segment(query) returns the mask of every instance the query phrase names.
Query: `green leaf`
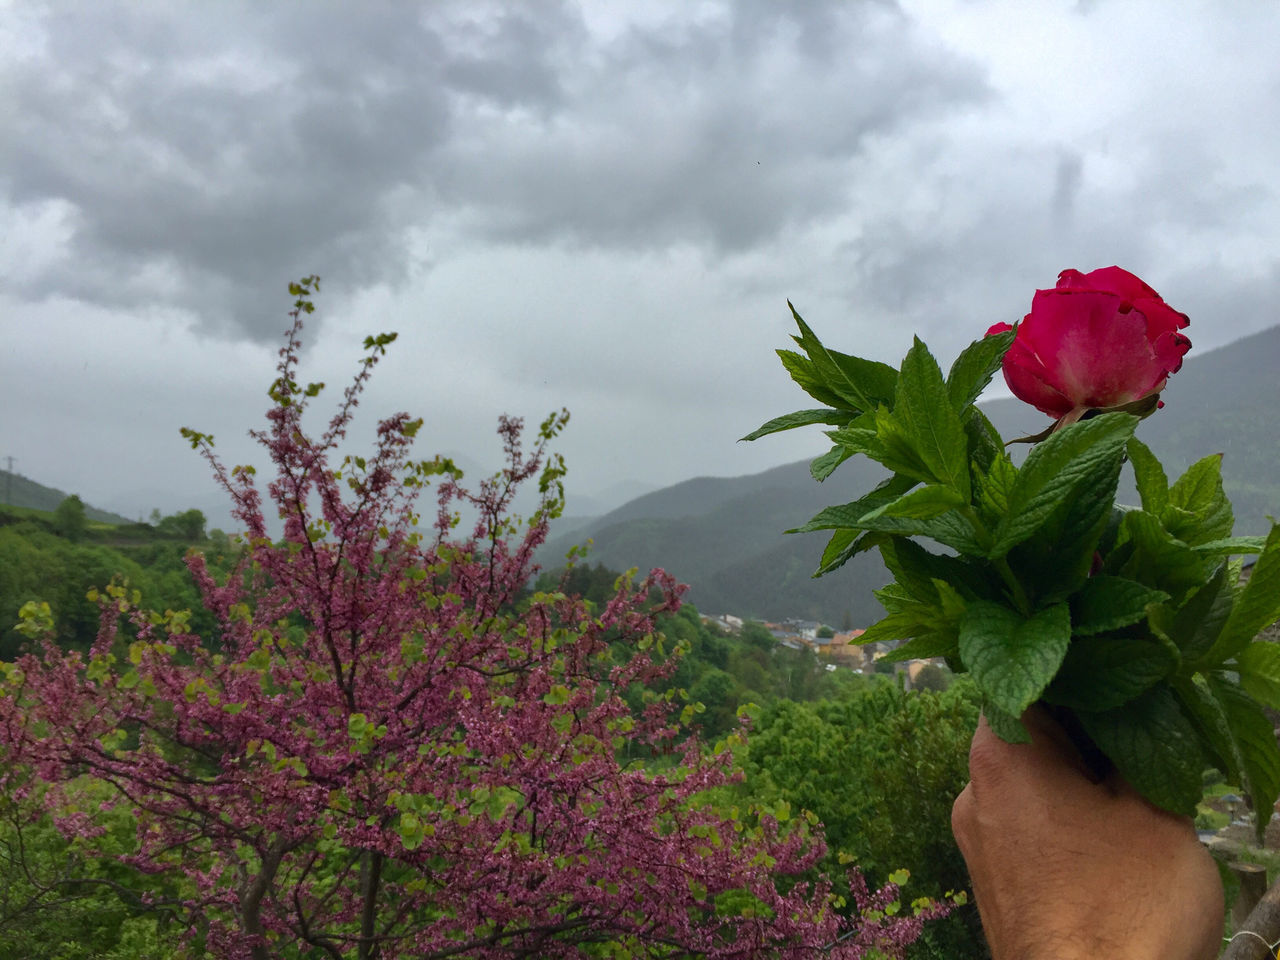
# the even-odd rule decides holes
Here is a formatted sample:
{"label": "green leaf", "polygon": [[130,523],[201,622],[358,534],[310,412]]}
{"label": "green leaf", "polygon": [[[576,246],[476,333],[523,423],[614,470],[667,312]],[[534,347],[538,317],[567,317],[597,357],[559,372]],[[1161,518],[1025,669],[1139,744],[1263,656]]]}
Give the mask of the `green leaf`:
{"label": "green leaf", "polygon": [[1016,328],[1003,333],[987,336],[972,343],[964,349],[954,362],[947,376],[946,386],[952,407],[959,413],[976,401],[1002,364],[1003,357],[1014,340]]}
{"label": "green leaf", "polygon": [[973,406],[964,417],[964,427],[966,435],[970,460],[979,470],[988,471],[995,460],[1005,456],[1003,439],[992,423],[981,410]]}
{"label": "green leaf", "polygon": [[771,419],[754,431],[741,438],[742,441],[753,441],[767,435],[809,425],[820,424],[843,425],[858,415],[853,411],[844,411],[833,409],[805,409]]}
{"label": "green leaf", "polygon": [[1192,817],[1202,793],[1202,773],[1205,763],[1196,728],[1182,711],[1169,686],[1161,684],[1117,709],[1099,712],[1079,711],[1077,716],[1086,732],[1115,765],[1122,776],[1149,801],[1176,814]]}
{"label": "green leaf", "polygon": [[827,529],[858,529],[858,523],[862,517],[881,506],[892,502],[916,485],[916,481],[910,478],[895,476],[879,483],[871,492],[856,500],[846,504],[829,506],[821,511],[807,523],[786,532],[791,533],[810,532]]}
{"label": "green leaf", "polygon": [[880,544],[880,552],[886,567],[894,577],[895,583],[903,587],[909,596],[920,602],[935,604],[940,600],[926,559],[927,551],[911,540],[893,537]]}
{"label": "green leaf", "polygon": [[1118,548],[1130,542],[1133,546],[1128,558],[1118,571],[1108,566],[1108,572],[1113,572],[1169,593],[1175,600],[1179,600],[1208,580],[1212,568],[1207,559],[1194,552],[1186,543],[1172,536],[1156,517],[1143,510],[1132,510],[1125,513],[1121,522]]}
{"label": "green leaf", "polygon": [[891,502],[875,508],[863,520],[881,516],[914,519],[929,519],[966,504],[966,500],[952,488],[935,484],[931,484],[911,491]]}
{"label": "green leaf", "polygon": [[877,532],[864,532],[852,529],[836,529],[825,548],[818,568],[812,576],[820,577],[842,566],[856,555],[876,547],[888,539],[889,535]]}
{"label": "green leaf", "polygon": [[1126,447],[1129,460],[1133,467],[1137,487],[1143,509],[1156,516],[1160,516],[1167,505],[1169,496],[1168,481],[1162,465],[1149,448],[1134,436],[1127,442]]}
{"label": "green leaf", "polygon": [[1040,696],[1062,663],[1070,640],[1070,616],[1067,604],[1058,604],[1040,611],[1029,619],[1003,605],[986,601],[973,601],[966,610],[959,627],[959,654],[984,695],[1008,714],[1017,717]]}
{"label": "green leaf", "polygon": [[955,634],[939,631],[919,634],[888,654],[885,658],[892,662],[954,656],[959,652]]}
{"label": "green leaf", "polygon": [[993,525],[998,524],[1008,511],[1009,497],[1018,476],[1017,469],[1007,455],[1001,452],[977,478],[977,492],[976,503],[983,520]]}
{"label": "green leaf", "polygon": [[1256,817],[1255,826],[1260,843],[1265,828],[1273,813],[1275,803],[1280,794],[1280,754],[1273,725],[1258,705],[1242,690],[1218,676],[1211,675],[1208,679],[1209,687],[1222,708],[1232,736],[1238,748],[1246,790],[1250,793]]}
{"label": "green leaf", "polygon": [[792,305],[787,303],[802,334],[793,337],[812,361],[814,374],[826,389],[840,397],[845,403],[834,403],[830,406],[850,406],[860,411],[871,409],[881,402],[889,402],[892,397],[893,382],[898,378],[895,370],[885,364],[833,352],[824,347]]}
{"label": "green leaf", "polygon": [[1169,509],[1160,515],[1172,535],[1191,545],[1214,541],[1231,535],[1234,523],[1231,505],[1223,490],[1221,478],[1221,453],[1204,458],[1192,465],[1174,484],[1169,491]]}
{"label": "green leaf", "polygon": [[813,478],[821,483],[838,467],[857,452],[845,446],[835,445],[828,452],[814,459],[810,465],[810,473]]}
{"label": "green leaf", "polygon": [[898,379],[893,410],[894,421],[900,425],[920,460],[930,472],[934,480],[955,490],[966,503],[970,498],[970,484],[967,442],[959,415],[951,404],[941,370],[923,342],[917,337],[904,359]]}
{"label": "green leaf", "polygon": [[1244,783],[1242,759],[1221,705],[1213,695],[1206,678],[1198,674],[1189,678],[1175,678],[1171,684],[1182,708],[1197,730],[1201,746],[1213,763],[1224,775],[1229,783],[1240,785]]}
{"label": "green leaf", "polygon": [[1064,599],[1077,591],[1089,578],[1096,549],[1107,527],[1112,511],[1121,465],[1119,458],[1101,460],[1080,481],[1074,493],[1053,510],[1034,535],[1009,552],[1009,563],[1034,597],[1038,606]]}
{"label": "green leaf", "polygon": [[1073,633],[1078,636],[1087,636],[1117,629],[1144,620],[1148,605],[1169,599],[1168,594],[1128,579],[1102,574],[1089,579],[1071,601]]}
{"label": "green leaf", "polygon": [[1196,544],[1192,547],[1198,554],[1208,557],[1227,556],[1245,554],[1258,554],[1264,549],[1266,541],[1265,537],[1243,536],[1219,539]]}
{"label": "green leaf", "polygon": [[1046,692],[1045,700],[1078,710],[1098,711],[1116,708],[1134,699],[1174,672],[1179,662],[1175,652],[1159,641],[1142,638],[1078,637],[1073,639],[1060,671]]}
{"label": "green leaf", "polygon": [[571,692],[569,688],[562,684],[554,684],[542,698],[543,702],[549,705],[561,705],[567,703],[571,696]]}
{"label": "green leaf", "polygon": [[1251,643],[1236,659],[1241,685],[1248,694],[1265,705],[1275,709],[1280,709],[1280,644],[1259,641]]}
{"label": "green leaf", "polygon": [[803,355],[792,351],[779,349],[776,352],[793,381],[805,392],[818,401],[834,408],[841,408],[848,406],[848,401],[826,386],[820,376],[814,363]]}
{"label": "green leaf", "polygon": [[982,571],[960,558],[932,553],[910,539],[895,537],[879,544],[882,559],[897,583],[903,586],[912,597],[920,601],[939,602],[938,581],[948,584],[953,591],[958,591],[962,601],[965,596],[990,599],[991,587]]}
{"label": "green leaf", "polygon": [[904,536],[924,536],[950,547],[963,554],[980,557],[985,552],[977,537],[977,533],[968,519],[957,512],[952,511],[936,517],[925,519],[897,517],[881,515],[876,516],[866,515],[855,525],[862,529],[879,531]]}
{"label": "green leaf", "polygon": [[1127,414],[1113,413],[1073,424],[1055,433],[1033,449],[1020,469],[1009,496],[1009,511],[999,526],[991,553],[992,558],[1003,557],[1013,546],[1028,539],[1077,488],[1081,482],[1092,476],[1103,462],[1120,459],[1137,423],[1135,418]]}
{"label": "green leaf", "polygon": [[878,642],[891,642],[909,639],[919,632],[927,613],[923,606],[918,604],[911,608],[892,612],[874,624],[856,639],[858,646]]}
{"label": "green leaf", "polygon": [[1280,525],[1273,524],[1264,549],[1255,564],[1248,582],[1237,595],[1227,620],[1213,646],[1204,659],[1209,664],[1219,663],[1241,652],[1261,630],[1280,618]]}
{"label": "green leaf", "polygon": [[[856,428],[842,432],[838,439],[832,432],[831,437],[839,442],[848,442],[892,471],[926,482],[933,482],[935,478],[933,471],[921,458],[913,438],[902,424],[897,421],[888,407],[881,405],[868,415],[874,424],[875,431],[873,435],[868,435],[860,424]],[[844,440],[847,433],[850,437],[849,441]]]}
{"label": "green leaf", "polygon": [[[1232,609],[1235,595],[1235,577],[1229,564],[1220,565],[1211,579],[1187,598],[1173,613],[1166,632],[1182,653],[1184,659],[1198,666],[1203,657],[1212,649]],[[1206,661],[1214,667],[1220,660]]]}
{"label": "green leaf", "polygon": [[1031,743],[1030,735],[1020,718],[1009,714],[988,700],[983,703],[983,714],[992,730],[1000,739],[1008,743],[1019,744]]}

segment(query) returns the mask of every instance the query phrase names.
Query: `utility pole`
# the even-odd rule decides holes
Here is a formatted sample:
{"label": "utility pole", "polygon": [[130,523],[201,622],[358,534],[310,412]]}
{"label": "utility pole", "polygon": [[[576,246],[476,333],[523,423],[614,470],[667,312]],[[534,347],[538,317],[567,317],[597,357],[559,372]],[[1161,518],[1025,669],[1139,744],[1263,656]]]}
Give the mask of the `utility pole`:
{"label": "utility pole", "polygon": [[12,491],[13,467],[15,458],[12,456],[6,456],[7,465],[6,480],[6,489],[5,504],[12,504]]}

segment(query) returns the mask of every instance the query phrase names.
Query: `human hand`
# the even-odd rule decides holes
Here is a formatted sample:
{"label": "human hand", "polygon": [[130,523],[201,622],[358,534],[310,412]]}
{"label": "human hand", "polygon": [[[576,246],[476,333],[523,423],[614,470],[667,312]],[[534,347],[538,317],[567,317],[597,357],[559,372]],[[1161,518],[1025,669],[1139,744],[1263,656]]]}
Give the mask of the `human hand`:
{"label": "human hand", "polygon": [[952,828],[970,873],[974,894],[994,960],[1069,960],[1104,957],[1119,960],[1207,960],[1218,956],[1223,928],[1223,894],[1217,868],[1197,838],[1191,821],[1155,808],[1116,775],[1095,783],[1064,733],[1042,709],[1033,707],[1023,718],[1033,740],[1030,744],[1006,744],[981,720],[970,751],[970,782],[954,802]]}

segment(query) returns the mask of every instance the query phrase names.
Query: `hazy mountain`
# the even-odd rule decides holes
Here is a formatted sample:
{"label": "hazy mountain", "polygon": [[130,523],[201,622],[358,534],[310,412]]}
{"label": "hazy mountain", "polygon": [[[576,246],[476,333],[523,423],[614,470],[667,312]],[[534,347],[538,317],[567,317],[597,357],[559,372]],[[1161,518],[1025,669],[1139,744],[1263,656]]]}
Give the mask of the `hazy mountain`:
{"label": "hazy mountain", "polygon": [[[798,616],[863,627],[883,615],[871,592],[890,579],[876,555],[864,555],[828,577],[811,579],[827,535],[823,534],[786,535],[782,531],[802,524],[825,505],[853,500],[885,474],[878,466],[860,458],[846,462],[824,485],[810,479],[807,461],[788,464],[758,474],[729,478],[698,477],[642,496],[597,519],[561,525],[543,555],[545,566],[555,566],[571,544],[594,540],[589,559],[619,569],[662,566],[691,586],[688,599],[704,611],[774,618]],[[1265,532],[1267,514],[1280,515],[1280,418],[1275,413],[1280,394],[1280,326],[1199,356],[1191,355],[1165,392],[1166,407],[1140,424],[1138,434],[1164,462],[1171,480],[1196,459],[1221,452],[1225,486],[1234,503],[1238,534]],[[982,405],[1006,439],[1038,432],[1048,423],[1045,417],[1021,401],[1006,398]],[[1119,495],[1123,501],[1137,502],[1128,470]],[[814,430],[814,455],[822,452],[823,438]]]}
{"label": "hazy mountain", "polygon": [[[49,511],[55,510],[68,494],[60,490],[45,486],[18,474],[0,469],[0,504],[7,504],[20,507]],[[118,524],[131,522],[128,518],[87,505],[84,512],[89,520],[103,523]]]}

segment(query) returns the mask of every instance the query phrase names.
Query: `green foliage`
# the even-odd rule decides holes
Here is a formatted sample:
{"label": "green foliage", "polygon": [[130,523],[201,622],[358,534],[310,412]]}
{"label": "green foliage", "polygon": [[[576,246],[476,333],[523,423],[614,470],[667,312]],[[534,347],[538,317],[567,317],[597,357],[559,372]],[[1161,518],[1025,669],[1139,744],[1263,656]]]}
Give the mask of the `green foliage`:
{"label": "green foliage", "polygon": [[115,794],[107,785],[86,777],[71,784],[67,802],[90,811],[100,833],[91,841],[66,838],[36,801],[40,791],[17,800],[17,787],[24,782],[19,770],[10,769],[5,789],[0,795],[0,958],[42,957],[51,960],[124,960],[177,955],[177,930],[162,906],[147,907],[141,895],[150,888],[131,868],[117,861],[134,850],[134,820],[123,807],[100,807]]}
{"label": "green foliage", "polygon": [[[1280,753],[1260,705],[1279,706],[1280,664],[1254,638],[1280,615],[1280,526],[1273,524],[1267,538],[1232,538],[1235,514],[1222,486],[1220,454],[1193,462],[1171,485],[1158,459],[1133,435],[1144,410],[1101,412],[1045,431],[1019,467],[973,402],[1000,364],[1012,333],[976,341],[955,363],[946,382],[924,343],[915,340],[893,382],[879,371],[859,381],[860,361],[832,363],[833,354],[797,316],[804,356],[786,358],[786,369],[812,397],[840,399],[828,413],[848,417],[825,435],[836,444],[824,461],[824,474],[861,454],[893,472],[891,477],[857,500],[824,508],[800,531],[831,530],[818,574],[829,572],[863,549],[877,546],[896,582],[876,593],[888,615],[865,632],[861,642],[906,640],[898,657],[944,656],[972,674],[996,733],[1009,740],[1025,739],[1018,717],[1037,699],[1076,715],[1080,727],[1144,796],[1170,811],[1192,815],[1199,799],[1202,767],[1211,763],[1251,795],[1262,830],[1280,793]],[[1114,502],[1125,459],[1132,464],[1142,509],[1121,510]],[[1259,554],[1247,586],[1230,555]],[[958,557],[933,553],[929,543],[948,546]]]}
{"label": "green foliage", "polygon": [[76,543],[84,537],[87,529],[87,521],[85,506],[79,497],[73,494],[64,499],[58,506],[54,512],[53,519],[53,525],[58,534]]}
{"label": "green foliage", "polygon": [[[786,801],[795,811],[810,810],[823,824],[830,851],[821,868],[835,875],[850,857],[873,883],[883,882],[895,869],[909,869],[912,890],[935,899],[968,887],[967,871],[950,832],[950,805],[968,780],[968,746],[977,722],[980,698],[972,682],[959,680],[945,693],[904,692],[889,678],[876,678],[845,689],[839,697],[804,704],[780,699],[764,710],[756,721],[741,762],[745,775],[741,795],[765,804]],[[946,921],[928,926],[925,937],[908,954],[916,958],[984,957],[976,911],[967,906]]]}
{"label": "green foliage", "polygon": [[[192,624],[208,637],[217,631],[213,616],[204,608],[185,565],[186,541],[157,539],[109,546],[87,540],[76,543],[53,532],[48,526],[32,519],[0,527],[0,659],[13,659],[25,639],[15,628],[19,610],[30,601],[48,602],[55,626],[54,640],[68,649],[88,650],[99,628],[98,605],[86,598],[90,590],[101,589],[114,580],[125,582],[153,597],[159,610],[192,610]],[[207,557],[214,570],[225,570],[237,554],[225,539],[220,543],[206,543]],[[202,527],[204,517],[195,510],[184,515],[192,524],[197,514]]]}

